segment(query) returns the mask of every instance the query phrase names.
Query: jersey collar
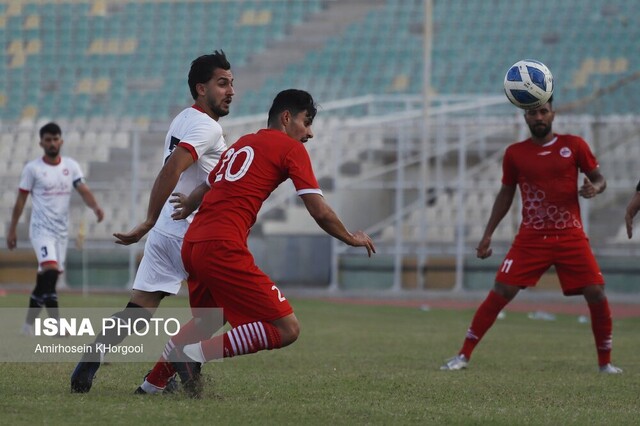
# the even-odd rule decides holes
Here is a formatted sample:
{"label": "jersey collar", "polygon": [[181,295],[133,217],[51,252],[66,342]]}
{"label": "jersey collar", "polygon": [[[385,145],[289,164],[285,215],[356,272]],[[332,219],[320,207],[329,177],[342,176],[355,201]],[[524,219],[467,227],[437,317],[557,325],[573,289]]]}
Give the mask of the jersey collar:
{"label": "jersey collar", "polygon": [[192,107],[193,108],[203,113],[205,113],[205,111],[200,107],[196,104],[193,104]]}
{"label": "jersey collar", "polygon": [[554,144],[558,139],[558,138],[555,134],[554,137],[551,141],[541,146],[544,147],[548,147]]}
{"label": "jersey collar", "polygon": [[56,166],[60,164],[62,160],[62,157],[60,156],[58,156],[57,162],[53,163],[49,162],[45,159],[46,157],[47,156],[43,156],[42,159],[43,162],[48,165],[52,166]]}

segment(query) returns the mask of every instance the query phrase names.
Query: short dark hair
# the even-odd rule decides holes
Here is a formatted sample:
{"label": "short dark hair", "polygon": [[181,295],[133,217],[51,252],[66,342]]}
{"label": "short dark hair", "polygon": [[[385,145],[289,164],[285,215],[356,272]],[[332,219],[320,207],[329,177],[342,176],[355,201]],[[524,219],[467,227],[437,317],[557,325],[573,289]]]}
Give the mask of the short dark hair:
{"label": "short dark hair", "polygon": [[197,99],[198,95],[196,88],[197,84],[208,82],[213,76],[216,69],[220,68],[224,70],[230,70],[231,66],[223,50],[217,51],[217,49],[214,53],[201,56],[192,61],[188,77],[188,83],[191,94],[194,100]]}
{"label": "short dark hair", "polygon": [[303,111],[307,112],[311,119],[313,119],[317,112],[317,106],[311,94],[303,90],[293,89],[288,89],[280,92],[276,95],[268,114],[268,125],[272,125],[280,114],[287,109],[293,116]]}
{"label": "short dark hair", "polygon": [[53,122],[49,122],[40,128],[39,132],[40,138],[41,140],[44,136],[44,134],[58,135],[60,136],[62,135],[62,131],[59,125]]}

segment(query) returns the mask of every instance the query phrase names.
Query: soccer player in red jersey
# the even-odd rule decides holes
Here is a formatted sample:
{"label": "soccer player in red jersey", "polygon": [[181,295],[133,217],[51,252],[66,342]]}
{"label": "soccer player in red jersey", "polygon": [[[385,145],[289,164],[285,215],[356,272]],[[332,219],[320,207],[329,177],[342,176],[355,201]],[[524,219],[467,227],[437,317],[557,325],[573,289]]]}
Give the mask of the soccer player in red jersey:
{"label": "soccer player in red jersey", "polygon": [[640,182],[638,182],[635,193],[629,202],[626,209],[625,216],[625,220],[627,235],[630,240],[633,234],[633,220],[634,218],[640,210]]}
{"label": "soccer player in red jersey", "polygon": [[[551,100],[539,108],[526,110],[524,116],[531,133],[530,139],[508,146],[504,155],[502,185],[497,195],[483,236],[477,248],[477,257],[483,259],[492,255],[491,237],[500,222],[509,210],[518,186],[522,197],[522,222],[518,233],[497,274],[494,287],[476,312],[459,353],[442,366],[441,370],[459,370],[467,367],[473,350],[495,321],[499,313],[522,289],[535,286],[543,273],[551,266],[555,266],[563,292],[566,296],[582,294],[588,304],[600,371],[604,373],[622,373],[621,369],[611,365],[612,331],[611,311],[604,290],[604,280],[583,229],[578,197],[592,198],[605,190],[606,181],[601,173],[596,159],[586,142],[578,136],[553,134],[552,127],[555,114]],[[579,171],[586,175],[579,190],[577,184]]]}
{"label": "soccer player in red jersey", "polygon": [[295,342],[299,334],[299,323],[289,302],[269,277],[256,266],[247,246],[248,234],[264,201],[281,183],[290,178],[309,213],[325,232],[351,246],[366,248],[369,256],[375,252],[374,244],[368,235],[361,231],[350,233],[324,199],[312,169],[311,161],[303,144],[313,137],[312,125],[317,109],[312,96],[303,90],[289,89],[279,93],[274,100],[268,116],[268,128],[242,137],[226,151],[210,174],[208,182],[195,189],[187,199],[177,193],[175,219],[180,219],[191,213],[200,203],[199,209],[185,236],[182,251],[182,259],[188,274],[190,304],[192,308],[223,308],[224,318],[233,327],[229,332],[209,338],[215,331],[205,318],[193,318],[167,344],[163,357],[169,361],[158,362],[141,387],[162,389],[167,379],[177,371],[187,393],[194,398],[201,394],[200,365],[210,360],[254,353],[261,350],[281,348]]}

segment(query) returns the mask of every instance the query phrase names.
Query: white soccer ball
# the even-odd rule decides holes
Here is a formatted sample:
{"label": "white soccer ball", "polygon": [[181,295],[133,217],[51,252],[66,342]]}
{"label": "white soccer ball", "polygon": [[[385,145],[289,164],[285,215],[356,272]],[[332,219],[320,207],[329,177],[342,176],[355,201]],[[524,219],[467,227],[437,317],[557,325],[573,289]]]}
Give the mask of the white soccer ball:
{"label": "white soccer ball", "polygon": [[507,72],[504,79],[504,88],[506,96],[513,105],[523,109],[533,109],[545,104],[551,97],[553,93],[553,77],[547,66],[537,60],[525,59],[517,62],[510,67]]}

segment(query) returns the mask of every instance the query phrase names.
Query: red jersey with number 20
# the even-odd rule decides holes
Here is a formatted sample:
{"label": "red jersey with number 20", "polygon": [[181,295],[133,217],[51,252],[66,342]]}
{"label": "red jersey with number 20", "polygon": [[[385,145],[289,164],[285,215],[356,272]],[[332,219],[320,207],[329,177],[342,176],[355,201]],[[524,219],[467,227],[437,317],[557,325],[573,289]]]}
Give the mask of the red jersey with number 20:
{"label": "red jersey with number 20", "polygon": [[509,146],[504,154],[502,183],[508,186],[519,185],[522,199],[522,221],[519,233],[544,232],[566,230],[582,230],[582,226],[578,196],[578,172],[588,173],[598,167],[597,161],[586,142],[582,138],[572,135],[556,135],[552,141],[542,146],[535,144],[529,139]]}
{"label": "red jersey with number 20", "polygon": [[263,203],[278,186],[290,177],[299,195],[310,193],[322,194],[313,171],[310,159],[303,143],[278,130],[262,129],[256,133],[243,136],[224,153],[216,166],[209,175],[208,183],[211,188],[204,197],[199,209],[185,236],[185,241],[194,242],[214,240],[231,240],[245,242],[249,231],[255,222],[258,213]]}

